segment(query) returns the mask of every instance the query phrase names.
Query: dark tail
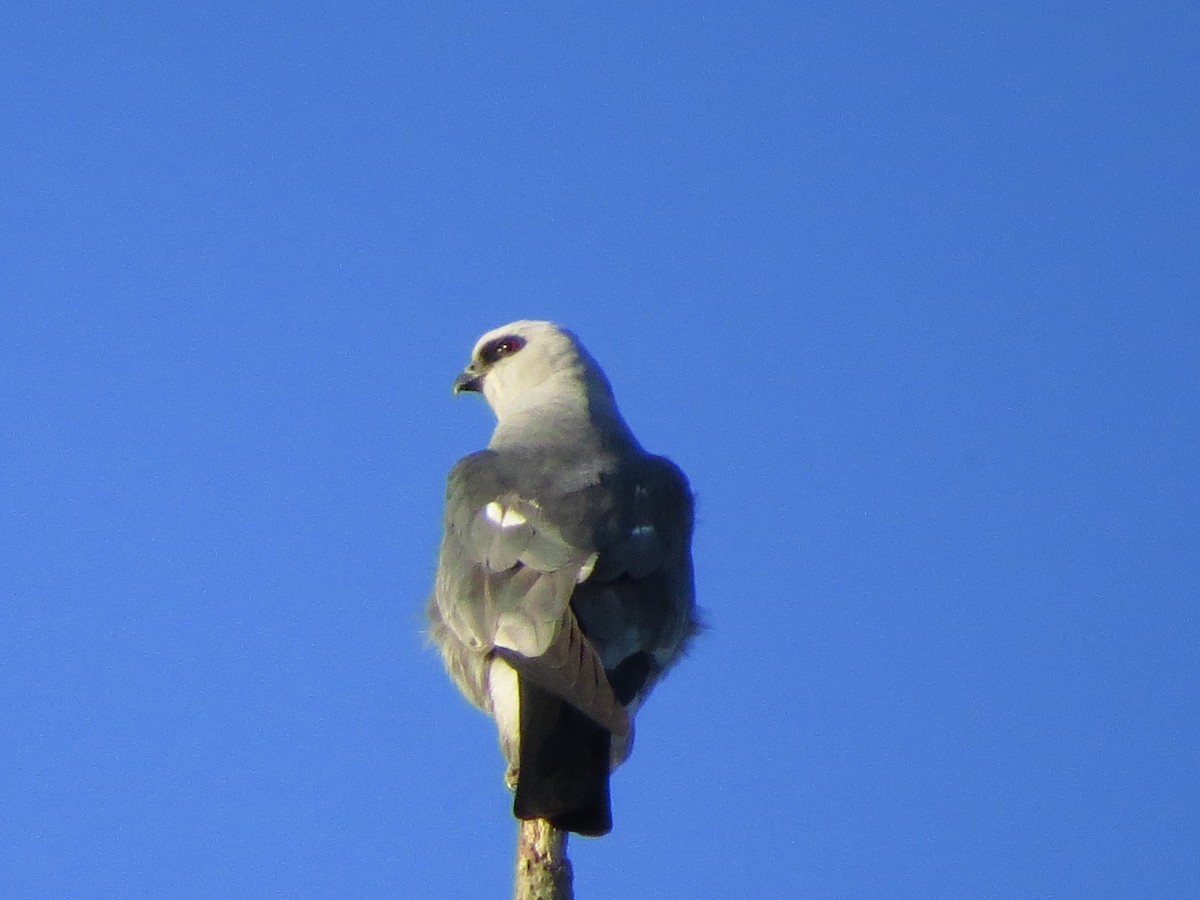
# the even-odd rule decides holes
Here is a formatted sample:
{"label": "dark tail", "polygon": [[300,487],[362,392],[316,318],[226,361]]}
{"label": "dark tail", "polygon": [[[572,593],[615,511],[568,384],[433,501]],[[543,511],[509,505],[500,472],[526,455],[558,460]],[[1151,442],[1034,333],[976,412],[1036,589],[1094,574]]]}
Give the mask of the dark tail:
{"label": "dark tail", "polygon": [[520,677],[519,682],[520,712],[520,753],[518,781],[514,801],[514,815],[522,819],[545,818],[561,830],[592,836],[607,834],[612,826],[609,791],[610,733],[559,697]]}

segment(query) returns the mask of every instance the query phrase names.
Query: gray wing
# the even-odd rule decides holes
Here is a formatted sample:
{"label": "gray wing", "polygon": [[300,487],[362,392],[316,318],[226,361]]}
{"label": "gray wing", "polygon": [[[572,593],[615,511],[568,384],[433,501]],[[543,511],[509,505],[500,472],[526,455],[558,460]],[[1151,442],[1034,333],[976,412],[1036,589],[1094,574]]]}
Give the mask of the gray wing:
{"label": "gray wing", "polygon": [[618,500],[599,544],[601,548],[589,578],[577,587],[571,604],[586,636],[599,654],[616,697],[633,711],[662,675],[682,655],[690,638],[700,630],[694,599],[693,573],[690,549],[694,516],[692,495],[685,476],[673,463],[662,457],[643,455],[612,478],[608,488]]}
{"label": "gray wing", "polygon": [[[512,470],[521,461],[506,460],[494,451],[483,451],[462,459],[450,473],[443,539],[433,601],[435,641],[452,637],[475,656],[495,652],[526,678],[561,697],[612,732],[622,735],[628,731],[628,717],[610,688],[599,657],[582,632],[570,604],[576,585],[590,575],[598,557],[580,521],[603,510],[595,495],[538,497],[530,487],[534,480]],[[478,703],[482,696],[483,664],[473,665],[459,654],[457,680]],[[574,515],[562,517],[566,508],[574,508]]]}

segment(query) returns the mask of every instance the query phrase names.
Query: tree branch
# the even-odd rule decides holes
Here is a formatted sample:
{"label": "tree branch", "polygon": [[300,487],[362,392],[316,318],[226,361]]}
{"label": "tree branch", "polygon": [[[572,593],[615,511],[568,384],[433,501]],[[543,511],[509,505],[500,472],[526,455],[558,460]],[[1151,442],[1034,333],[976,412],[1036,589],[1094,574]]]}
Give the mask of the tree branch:
{"label": "tree branch", "polygon": [[516,900],[573,900],[572,869],[567,854],[567,833],[555,828],[549,821],[542,819],[519,820],[519,828],[514,896]]}

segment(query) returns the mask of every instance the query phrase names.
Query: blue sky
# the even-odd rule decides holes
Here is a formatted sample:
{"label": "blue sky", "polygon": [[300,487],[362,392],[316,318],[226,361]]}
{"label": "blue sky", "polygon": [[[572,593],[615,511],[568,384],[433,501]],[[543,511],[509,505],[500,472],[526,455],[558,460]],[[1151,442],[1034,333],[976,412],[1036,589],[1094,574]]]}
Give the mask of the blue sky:
{"label": "blue sky", "polygon": [[515,834],[491,724],[459,698],[423,641],[420,611],[433,574],[445,471],[488,439],[492,417],[478,397],[452,398],[449,387],[479,333],[517,317],[550,318],[574,328],[609,372],[625,414],[646,445],[679,461],[699,494],[698,589],[712,628],[642,712],[635,755],[614,779],[615,832],[571,844],[580,898],[1196,896],[1200,889],[1197,569],[1200,334],[1200,16],[1192,3],[653,4],[369,3],[301,4],[33,4],[0,12],[0,556],[0,853],[12,897],[506,896]]}

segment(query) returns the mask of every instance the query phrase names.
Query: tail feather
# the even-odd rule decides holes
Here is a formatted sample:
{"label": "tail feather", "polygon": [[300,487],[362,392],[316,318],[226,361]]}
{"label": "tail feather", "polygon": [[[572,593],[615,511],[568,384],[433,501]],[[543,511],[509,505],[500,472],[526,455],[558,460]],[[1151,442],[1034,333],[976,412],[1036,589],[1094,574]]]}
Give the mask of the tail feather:
{"label": "tail feather", "polygon": [[611,735],[608,731],[556,695],[521,677],[519,681],[520,703],[520,745],[518,778],[514,801],[514,815],[521,819],[544,818],[560,829],[590,836],[606,835],[612,827],[609,787]]}

